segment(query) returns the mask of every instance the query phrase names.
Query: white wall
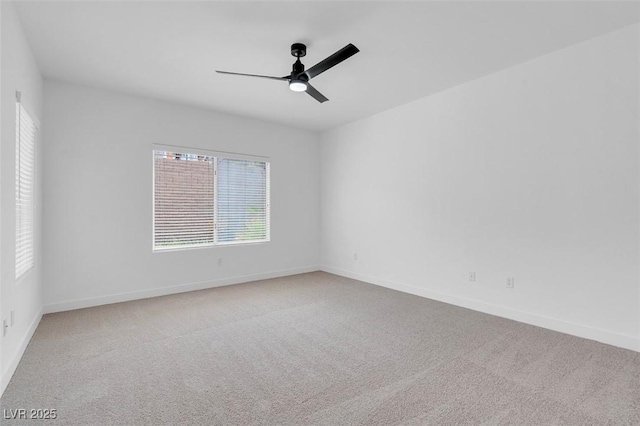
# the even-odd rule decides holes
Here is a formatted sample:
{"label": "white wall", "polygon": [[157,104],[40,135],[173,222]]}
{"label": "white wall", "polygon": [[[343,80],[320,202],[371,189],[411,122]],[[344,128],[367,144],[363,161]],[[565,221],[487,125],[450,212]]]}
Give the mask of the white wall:
{"label": "white wall", "polygon": [[[4,391],[41,316],[41,208],[36,211],[35,257],[36,261],[35,266],[16,283],[15,276],[15,160],[16,138],[15,91],[22,92],[22,103],[29,112],[37,118],[42,118],[42,79],[31,51],[28,45],[12,3],[2,1],[0,5],[1,25],[1,75],[0,88],[1,110],[0,181],[1,190],[0,210],[0,318],[9,320],[11,309],[15,312],[15,321],[4,338],[0,337],[0,394]],[[37,172],[38,182],[36,187],[37,207],[42,194],[41,174],[41,161],[38,161]],[[42,151],[41,130],[37,139],[36,156]]]}
{"label": "white wall", "polygon": [[[638,83],[639,27],[635,25],[582,43],[446,91],[322,134],[321,200],[322,260],[324,270],[633,349],[640,350],[639,239],[639,172]],[[515,289],[506,289],[506,277],[515,276]],[[478,282],[468,282],[468,272],[476,271]]]}
{"label": "white wall", "polygon": [[[319,155],[318,134],[238,117],[57,82],[45,81],[45,135],[47,142],[44,153],[45,175],[44,202],[45,278],[43,283],[45,311],[55,311],[232,283],[317,269],[319,261]],[[269,156],[271,165],[271,243],[243,245],[152,253],[152,144],[164,144]]]}

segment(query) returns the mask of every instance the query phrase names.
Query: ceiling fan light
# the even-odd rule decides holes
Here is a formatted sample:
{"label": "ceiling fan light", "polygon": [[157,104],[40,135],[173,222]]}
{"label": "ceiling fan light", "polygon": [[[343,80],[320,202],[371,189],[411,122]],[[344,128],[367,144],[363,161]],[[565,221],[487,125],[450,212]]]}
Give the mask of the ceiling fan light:
{"label": "ceiling fan light", "polygon": [[291,90],[295,92],[303,92],[307,90],[307,84],[305,81],[298,79],[294,80],[291,80],[289,85],[290,89]]}

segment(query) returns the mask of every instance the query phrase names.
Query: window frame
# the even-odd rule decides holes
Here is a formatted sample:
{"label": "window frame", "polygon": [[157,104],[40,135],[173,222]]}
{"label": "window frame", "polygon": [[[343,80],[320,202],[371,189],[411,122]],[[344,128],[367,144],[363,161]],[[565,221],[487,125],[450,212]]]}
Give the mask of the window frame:
{"label": "window frame", "polygon": [[[37,161],[38,131],[40,127],[40,123],[36,116],[23,104],[21,92],[16,91],[16,121],[15,150],[14,199],[15,203],[14,208],[15,218],[14,223],[15,227],[14,234],[15,239],[14,244],[14,278],[16,284],[23,280],[36,267],[36,241],[37,215],[36,211],[37,207]],[[32,149],[30,187],[31,185],[31,203],[28,207],[28,213],[31,224],[31,234],[30,238],[31,250],[28,254],[26,269],[19,269],[18,264],[19,254],[18,245],[21,240],[19,232],[23,228],[19,225],[23,213],[22,206],[20,177],[22,173],[22,149],[23,145],[22,132],[22,116],[23,112],[27,116],[33,129]]]}
{"label": "window frame", "polygon": [[[218,247],[257,245],[268,243],[271,241],[271,208],[270,193],[271,179],[270,174],[271,164],[270,157],[258,155],[249,155],[235,152],[215,151],[198,148],[158,144],[153,144],[151,151],[152,181],[152,233],[151,238],[152,252],[156,253],[165,252],[200,249],[208,249]],[[156,246],[155,238],[156,228],[156,193],[155,189],[156,179],[155,156],[157,152],[169,152],[178,153],[186,155],[199,155],[203,156],[214,157],[214,193],[213,197],[214,213],[214,242],[210,243],[161,247]],[[217,209],[218,199],[218,158],[237,160],[241,160],[266,163],[266,184],[265,193],[266,199],[265,204],[266,238],[262,240],[236,241],[226,241],[222,242],[218,241],[217,217],[218,213]]]}

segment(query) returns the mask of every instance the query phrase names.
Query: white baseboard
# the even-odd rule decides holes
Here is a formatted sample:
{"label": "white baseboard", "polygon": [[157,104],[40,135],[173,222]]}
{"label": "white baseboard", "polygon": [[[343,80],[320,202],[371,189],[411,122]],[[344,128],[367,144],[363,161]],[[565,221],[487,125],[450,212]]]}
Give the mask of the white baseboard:
{"label": "white baseboard", "polygon": [[0,380],[0,396],[3,394],[16,370],[23,355],[31,339],[32,338],[43,315],[43,311],[40,310],[30,325],[27,331],[15,352],[10,358],[7,368],[2,372]]}
{"label": "white baseboard", "polygon": [[110,304],[142,299],[205,289],[248,282],[281,277],[317,271],[320,269],[316,266],[305,267],[254,274],[213,280],[182,284],[166,287],[110,295],[93,298],[78,299],[69,301],[44,305],[44,313],[53,313]]}
{"label": "white baseboard", "polygon": [[321,270],[330,273],[415,295],[505,318],[592,340],[611,345],[640,352],[640,338],[635,336],[619,334],[604,330],[560,320],[542,315],[522,311],[502,306],[494,305],[475,300],[433,291],[410,285],[397,283],[386,280],[328,266],[321,266]]}

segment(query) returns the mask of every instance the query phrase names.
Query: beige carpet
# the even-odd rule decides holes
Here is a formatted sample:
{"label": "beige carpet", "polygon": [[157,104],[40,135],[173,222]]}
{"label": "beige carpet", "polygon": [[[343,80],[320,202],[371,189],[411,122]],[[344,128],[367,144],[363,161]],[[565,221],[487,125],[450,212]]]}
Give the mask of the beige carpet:
{"label": "beige carpet", "polygon": [[[640,354],[328,274],[320,272],[49,315],[44,317],[1,401],[2,409],[56,408],[58,419],[44,424],[94,424],[311,425],[402,425],[445,424],[579,425],[604,424],[640,425]],[[2,424],[20,423],[1,419]]]}

